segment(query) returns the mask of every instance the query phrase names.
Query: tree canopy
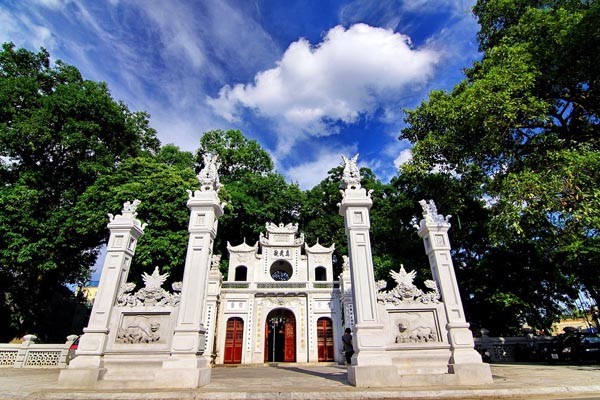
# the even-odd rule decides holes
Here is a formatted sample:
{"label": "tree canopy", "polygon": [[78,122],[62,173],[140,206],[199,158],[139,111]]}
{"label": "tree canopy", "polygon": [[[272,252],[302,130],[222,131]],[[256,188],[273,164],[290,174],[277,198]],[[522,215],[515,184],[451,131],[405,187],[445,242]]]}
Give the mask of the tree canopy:
{"label": "tree canopy", "polygon": [[480,309],[503,310],[521,322],[546,326],[560,314],[561,303],[577,297],[578,290],[586,289],[598,303],[600,296],[596,267],[599,263],[600,189],[598,90],[598,56],[600,49],[600,7],[597,2],[569,1],[479,0],[473,10],[482,28],[478,35],[483,58],[466,71],[466,78],[450,92],[435,91],[416,109],[407,112],[407,126],[400,136],[414,143],[412,163],[404,171],[417,171],[421,174],[445,174],[449,182],[465,182],[482,190],[467,197],[484,205],[481,221],[487,242],[478,252],[478,258],[472,261],[471,268],[483,271],[490,281],[489,286],[481,275],[479,289],[473,285],[470,295],[489,306]]}
{"label": "tree canopy", "polygon": [[0,324],[15,329],[12,333],[22,334],[28,331],[47,331],[56,315],[50,305],[60,303],[70,292],[63,289],[65,284],[75,284],[85,280],[96,257],[98,242],[89,240],[70,224],[73,210],[85,190],[101,176],[110,174],[120,162],[134,156],[157,151],[159,143],[154,130],[149,127],[147,115],[139,112],[132,112],[122,103],[113,100],[105,84],[83,79],[78,70],[59,61],[52,67],[47,51],[43,49],[36,53],[23,49],[15,50],[14,44],[3,44],[0,54],[0,214],[0,290],[4,299],[0,304]]}

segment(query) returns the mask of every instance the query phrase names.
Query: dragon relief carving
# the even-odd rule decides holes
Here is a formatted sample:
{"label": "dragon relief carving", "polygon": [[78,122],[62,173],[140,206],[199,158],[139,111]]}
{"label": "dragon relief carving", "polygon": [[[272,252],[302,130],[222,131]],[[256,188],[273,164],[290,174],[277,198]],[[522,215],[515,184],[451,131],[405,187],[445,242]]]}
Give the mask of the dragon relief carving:
{"label": "dragon relief carving", "polygon": [[143,273],[142,276],[145,286],[136,292],[132,292],[136,287],[135,283],[127,282],[121,286],[117,298],[117,306],[174,306],[179,305],[180,297],[180,293],[182,286],[182,282],[173,282],[172,289],[177,293],[171,293],[163,289],[162,286],[168,277],[169,273],[161,274],[159,272],[156,266],[152,274]]}
{"label": "dragon relief carving", "polygon": [[416,275],[416,271],[406,272],[402,264],[399,271],[400,272],[390,271],[390,276],[396,281],[396,286],[388,291],[384,291],[388,283],[384,280],[376,281],[377,291],[377,299],[379,303],[398,305],[406,303],[420,303],[424,304],[439,303],[440,299],[440,293],[436,282],[432,280],[425,280],[424,285],[431,291],[425,292],[415,286],[413,282]]}
{"label": "dragon relief carving", "polygon": [[398,333],[395,339],[395,343],[420,343],[435,342],[439,341],[436,333],[432,327],[410,324],[408,321],[402,320],[397,321]]}
{"label": "dragon relief carving", "polygon": [[160,323],[156,320],[145,317],[139,316],[130,319],[124,322],[123,326],[118,329],[116,340],[117,343],[126,343],[130,344],[137,343],[154,343],[160,341]]}

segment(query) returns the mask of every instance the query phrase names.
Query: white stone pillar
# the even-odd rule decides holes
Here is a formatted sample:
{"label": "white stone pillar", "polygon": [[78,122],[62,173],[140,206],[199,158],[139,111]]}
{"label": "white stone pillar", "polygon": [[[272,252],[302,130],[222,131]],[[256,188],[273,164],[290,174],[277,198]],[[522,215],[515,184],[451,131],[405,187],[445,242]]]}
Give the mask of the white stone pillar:
{"label": "white stone pillar", "polygon": [[397,374],[397,369],[392,364],[390,357],[386,353],[384,327],[378,316],[376,290],[370,240],[370,226],[369,211],[372,205],[370,194],[360,184],[360,173],[356,164],[358,154],[350,160],[344,157],[344,162],[342,200],[339,206],[339,213],[344,217],[350,261],[350,270],[354,309],[354,320],[353,345],[355,353],[352,359],[352,365],[348,369],[348,381],[355,386],[384,386],[383,382],[393,382]]}
{"label": "white stone pillar", "polygon": [[114,216],[109,214],[110,223],[106,226],[110,229],[110,235],[107,247],[107,252],[99,283],[97,294],[94,301],[88,324],[79,343],[76,358],[71,361],[68,369],[61,371],[59,381],[67,386],[75,385],[82,386],[92,385],[99,379],[101,370],[103,366],[103,358],[107,344],[111,313],[122,284],[126,283],[131,263],[139,237],[143,234],[146,224],[142,224],[136,217],[139,199],[132,202],[126,202],[123,206],[122,214]]}
{"label": "white stone pillar", "polygon": [[448,320],[447,329],[449,342],[451,346],[452,357],[449,361],[449,372],[459,375],[459,381],[464,384],[492,382],[491,372],[488,364],[483,363],[480,355],[474,348],[474,340],[465,317],[451,256],[449,238],[447,233],[451,225],[448,221],[450,216],[445,217],[437,213],[437,209],[433,201],[427,202],[423,200],[419,202],[423,209],[423,217],[418,228],[418,234],[424,241],[424,247],[430,263],[432,274],[438,285]]}
{"label": "white stone pillar", "polygon": [[381,326],[377,313],[377,306],[376,291],[370,241],[370,230],[369,210],[372,204],[372,200],[364,188],[353,190],[343,190],[343,197],[340,207],[340,214],[344,216],[346,232],[348,240],[348,248],[350,259],[350,266],[352,287],[354,298],[355,327],[376,327]]}
{"label": "white stone pillar", "polygon": [[172,342],[170,358],[163,363],[163,370],[158,379],[167,382],[175,380],[180,383],[182,387],[197,387],[210,383],[210,356],[205,354],[205,340],[206,330],[204,323],[206,312],[209,278],[213,245],[217,230],[218,219],[224,212],[217,193],[220,187],[217,171],[219,165],[216,157],[209,154],[204,157],[205,166],[198,176],[202,188],[194,192],[188,191],[189,197],[187,205],[190,210],[189,233],[188,246],[177,322]]}

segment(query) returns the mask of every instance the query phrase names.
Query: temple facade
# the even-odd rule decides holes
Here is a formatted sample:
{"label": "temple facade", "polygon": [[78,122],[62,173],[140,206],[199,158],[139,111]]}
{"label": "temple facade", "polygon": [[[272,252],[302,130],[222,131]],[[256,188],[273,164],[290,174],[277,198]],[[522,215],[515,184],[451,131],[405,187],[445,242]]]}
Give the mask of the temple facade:
{"label": "temple facade", "polygon": [[189,234],[183,281],[171,283],[171,290],[163,287],[168,277],[156,268],[152,274],[143,273],[144,288],[127,279],[138,240],[147,226],[137,218],[138,200],[124,203],[121,215],[109,214],[107,254],[89,322],[80,341],[76,358],[60,373],[59,382],[65,388],[196,388],[210,383],[212,364],[235,364],[343,362],[341,339],[344,328],[352,329],[353,353],[347,375],[349,383],[358,387],[385,387],[439,385],[473,385],[492,383],[491,370],[474,348],[474,341],[464,312],[452,261],[448,234],[450,217],[439,214],[433,201],[420,201],[424,216],[415,227],[423,241],[432,277],[424,282],[425,291],[414,284],[415,271],[406,271],[403,266],[389,272],[396,285],[389,289],[386,281],[375,281],[370,234],[371,192],[361,187],[361,177],[356,155],[350,159],[343,157],[342,191],[339,212],[344,219],[349,255],[344,257],[344,270],[337,281],[333,274],[333,246],[307,245],[297,225],[268,223],[256,244],[228,245],[229,258],[227,280],[220,273],[220,255],[215,255],[213,249],[223,205],[219,198],[218,157],[205,153],[203,168],[198,175],[200,189],[188,190]]}
{"label": "temple facade", "polygon": [[237,245],[228,244],[229,262],[227,278],[224,282],[218,269],[213,268],[209,284],[207,350],[212,352],[215,364],[244,364],[274,362],[343,362],[343,355],[340,350],[344,324],[342,299],[348,302],[349,297],[342,295],[340,282],[333,275],[333,259],[334,245],[325,247],[318,243],[311,246],[305,243],[304,235],[298,232],[298,224],[279,224],[267,223],[265,232],[253,246],[244,243]]}

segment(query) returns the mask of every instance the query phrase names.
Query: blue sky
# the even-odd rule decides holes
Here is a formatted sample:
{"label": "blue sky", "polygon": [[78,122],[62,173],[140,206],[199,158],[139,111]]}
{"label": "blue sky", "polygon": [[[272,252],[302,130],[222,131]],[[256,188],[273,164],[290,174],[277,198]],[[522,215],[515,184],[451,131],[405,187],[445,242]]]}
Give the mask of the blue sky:
{"label": "blue sky", "polygon": [[247,137],[257,140],[272,156],[279,172],[306,190],[325,178],[328,170],[340,163],[340,155],[360,153],[359,164],[372,168],[384,182],[396,173],[398,165],[410,159],[410,145],[397,139],[403,124],[403,109],[416,107],[433,89],[450,89],[463,78],[462,71],[478,58],[476,36],[478,27],[471,11],[473,0],[381,0],[377,1],[305,0],[207,0],[203,1],[149,0],[98,0],[90,1],[52,0],[0,0],[0,39],[34,51],[44,46],[54,58],[77,66],[87,79],[107,82],[114,98],[125,102],[133,110],[147,111],[162,143],[174,143],[184,150],[195,151],[203,132],[214,129],[240,129]]}

